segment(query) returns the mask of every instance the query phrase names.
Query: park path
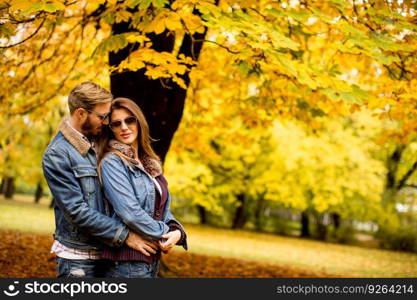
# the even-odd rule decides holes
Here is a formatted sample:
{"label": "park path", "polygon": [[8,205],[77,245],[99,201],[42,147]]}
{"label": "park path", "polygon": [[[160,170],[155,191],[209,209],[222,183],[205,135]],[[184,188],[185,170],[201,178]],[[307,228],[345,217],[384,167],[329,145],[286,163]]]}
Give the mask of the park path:
{"label": "park path", "polygon": [[[196,278],[231,277],[248,278],[282,278],[305,277],[337,277],[321,272],[313,272],[272,264],[267,264],[244,260],[214,256],[202,255],[182,250],[172,251],[167,255],[163,255],[163,259],[167,267],[162,270],[162,277]],[[48,252],[52,243],[52,237],[48,235],[0,230],[0,278],[46,278],[55,277],[55,259],[54,255]]]}

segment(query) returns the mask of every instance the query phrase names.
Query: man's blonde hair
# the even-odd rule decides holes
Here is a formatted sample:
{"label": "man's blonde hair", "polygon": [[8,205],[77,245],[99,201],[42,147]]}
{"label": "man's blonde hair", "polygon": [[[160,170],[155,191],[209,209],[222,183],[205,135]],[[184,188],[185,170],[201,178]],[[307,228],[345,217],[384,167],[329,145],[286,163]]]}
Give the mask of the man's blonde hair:
{"label": "man's blonde hair", "polygon": [[96,83],[87,81],[79,84],[72,90],[68,98],[68,103],[70,114],[73,114],[75,110],[79,108],[83,108],[88,110],[92,110],[96,104],[108,103],[113,100],[113,95],[107,90]]}

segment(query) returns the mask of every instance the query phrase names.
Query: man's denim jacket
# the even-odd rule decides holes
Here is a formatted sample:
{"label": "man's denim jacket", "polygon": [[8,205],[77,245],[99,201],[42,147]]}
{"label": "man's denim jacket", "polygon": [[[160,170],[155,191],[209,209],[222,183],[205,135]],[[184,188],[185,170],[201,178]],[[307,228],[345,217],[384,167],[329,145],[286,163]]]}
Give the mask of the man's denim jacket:
{"label": "man's denim jacket", "polygon": [[102,249],[103,243],[113,247],[120,247],[124,242],[128,234],[128,228],[119,220],[107,216],[96,168],[96,155],[89,141],[69,125],[69,119],[61,121],[59,131],[48,146],[43,156],[42,166],[44,174],[54,199],[54,207],[56,228],[54,238],[67,247],[82,249]]}

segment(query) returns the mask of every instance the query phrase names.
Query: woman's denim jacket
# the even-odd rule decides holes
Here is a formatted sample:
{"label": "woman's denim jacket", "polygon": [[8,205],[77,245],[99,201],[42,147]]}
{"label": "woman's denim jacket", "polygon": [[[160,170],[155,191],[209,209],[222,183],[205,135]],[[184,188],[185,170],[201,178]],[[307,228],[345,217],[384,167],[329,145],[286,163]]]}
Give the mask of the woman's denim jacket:
{"label": "woman's denim jacket", "polygon": [[121,218],[128,227],[139,234],[144,235],[154,240],[160,240],[162,235],[169,231],[168,223],[175,222],[182,226],[174,217],[170,210],[171,197],[169,193],[161,222],[153,219],[155,207],[155,185],[148,172],[140,165],[132,165],[123,160],[116,154],[110,153],[102,160],[100,168],[101,172],[102,186],[105,198],[109,201],[114,211],[113,218]]}
{"label": "woman's denim jacket", "polygon": [[96,155],[90,144],[64,120],[60,126],[60,130],[48,146],[44,154],[42,163],[44,174],[54,199],[54,207],[56,228],[54,238],[59,241],[67,247],[83,249],[101,249],[104,243],[113,247],[120,247],[126,238],[129,230],[124,223],[107,216],[96,168]]}

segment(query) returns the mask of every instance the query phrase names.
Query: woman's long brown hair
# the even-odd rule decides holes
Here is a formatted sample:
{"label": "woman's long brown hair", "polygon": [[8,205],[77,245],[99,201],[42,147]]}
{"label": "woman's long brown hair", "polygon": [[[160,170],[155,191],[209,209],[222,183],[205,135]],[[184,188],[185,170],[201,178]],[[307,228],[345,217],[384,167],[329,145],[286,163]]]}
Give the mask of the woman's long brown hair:
{"label": "woman's long brown hair", "polygon": [[[111,106],[111,113],[118,109],[125,109],[131,113],[135,116],[138,122],[138,150],[137,148],[138,157],[149,156],[154,159],[160,162],[160,158],[155,153],[151,146],[151,142],[154,141],[149,134],[149,127],[144,115],[138,105],[131,100],[127,98],[120,97],[114,99]],[[115,137],[109,126],[104,126],[103,132],[98,142],[98,171],[100,178],[100,167],[102,159],[109,153],[113,153],[119,155],[123,159],[129,163],[131,162],[126,157],[118,151],[115,151],[109,148],[109,141]],[[111,114],[110,115],[109,123],[111,121]]]}

